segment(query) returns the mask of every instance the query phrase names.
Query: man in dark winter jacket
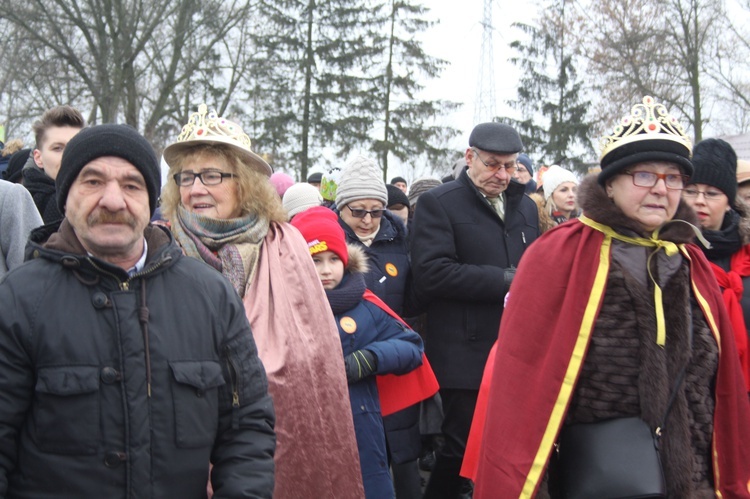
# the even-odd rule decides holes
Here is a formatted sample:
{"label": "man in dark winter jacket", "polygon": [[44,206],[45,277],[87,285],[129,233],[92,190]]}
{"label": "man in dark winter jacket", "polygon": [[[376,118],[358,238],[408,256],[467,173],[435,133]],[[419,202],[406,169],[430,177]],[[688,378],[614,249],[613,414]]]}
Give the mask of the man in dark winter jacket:
{"label": "man in dark winter jacket", "polygon": [[46,111],[41,118],[34,123],[33,127],[36,143],[36,147],[32,153],[34,165],[23,169],[24,185],[31,194],[45,224],[59,221],[63,216],[57,206],[55,186],[55,181],[61,165],[62,155],[67,143],[86,125],[84,118],[78,110],[70,106],[65,105],[51,108]]}
{"label": "man in dark winter jacket", "polygon": [[0,469],[0,497],[97,497],[120,498],[205,497],[209,475],[216,497],[271,497],[273,489],[274,415],[264,371],[240,299],[227,280],[197,260],[184,257],[167,230],[148,225],[160,191],[159,164],[152,148],[134,129],[124,125],[102,125],[82,130],[67,145],[57,177],[57,206],[66,216],[57,230],[47,224],[32,233],[25,264],[10,272],[0,287],[0,300],[9,305],[0,317]]}
{"label": "man in dark winter jacket", "polygon": [[523,252],[539,235],[537,207],[524,192],[524,185],[512,179],[523,144],[517,132],[510,126],[494,122],[477,125],[472,132],[465,155],[467,166],[455,181],[441,185],[421,195],[412,225],[411,254],[415,294],[427,308],[426,351],[439,382],[444,414],[443,430],[445,445],[436,462],[425,497],[455,499],[461,487],[460,468],[486,359],[497,336],[505,297]]}

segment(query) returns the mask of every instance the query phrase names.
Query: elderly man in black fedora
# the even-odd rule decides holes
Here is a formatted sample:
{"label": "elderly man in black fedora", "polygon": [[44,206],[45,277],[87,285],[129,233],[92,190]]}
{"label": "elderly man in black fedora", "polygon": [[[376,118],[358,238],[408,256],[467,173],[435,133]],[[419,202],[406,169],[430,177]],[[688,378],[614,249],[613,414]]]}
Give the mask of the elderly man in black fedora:
{"label": "elderly man in black fedora", "polygon": [[516,130],[505,124],[492,122],[476,125],[471,134],[465,156],[467,166],[454,182],[447,183],[420,195],[420,208],[414,216],[411,252],[415,293],[427,309],[426,351],[440,383],[445,418],[443,425],[445,445],[439,456],[424,498],[457,498],[462,484],[459,473],[484,367],[490,349],[497,337],[504,299],[524,250],[539,236],[537,205],[524,193],[524,185],[512,179],[523,144]]}

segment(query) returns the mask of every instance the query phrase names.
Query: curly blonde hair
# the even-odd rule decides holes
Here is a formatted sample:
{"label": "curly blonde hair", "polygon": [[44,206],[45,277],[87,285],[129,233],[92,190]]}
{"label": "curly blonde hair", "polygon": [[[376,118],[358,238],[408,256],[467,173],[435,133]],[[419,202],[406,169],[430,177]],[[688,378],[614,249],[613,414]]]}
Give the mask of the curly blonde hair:
{"label": "curly blonde hair", "polygon": [[8,157],[22,149],[23,149],[24,145],[22,139],[12,139],[5,143],[4,147],[0,152],[0,156],[4,157]]}
{"label": "curly blonde hair", "polygon": [[248,164],[240,153],[233,147],[218,143],[200,143],[182,149],[175,153],[170,165],[167,184],[164,188],[161,195],[161,206],[162,212],[167,219],[171,221],[175,220],[177,209],[181,202],[180,190],[178,185],[173,180],[173,176],[183,170],[186,164],[198,157],[208,158],[215,157],[221,158],[229,165],[231,172],[236,175],[237,195],[240,202],[241,216],[252,214],[265,218],[273,222],[282,222],[287,220],[287,215],[274,188],[270,183],[267,176],[257,171]]}

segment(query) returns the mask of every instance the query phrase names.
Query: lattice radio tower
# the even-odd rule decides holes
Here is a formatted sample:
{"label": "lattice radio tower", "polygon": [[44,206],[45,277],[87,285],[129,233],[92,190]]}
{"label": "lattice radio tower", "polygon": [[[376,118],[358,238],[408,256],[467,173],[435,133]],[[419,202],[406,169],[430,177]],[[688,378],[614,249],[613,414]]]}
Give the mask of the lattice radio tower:
{"label": "lattice radio tower", "polygon": [[483,15],[481,24],[483,28],[481,50],[481,55],[475,103],[474,122],[475,124],[492,120],[496,116],[495,97],[494,63],[492,33],[494,29],[492,23],[492,4],[494,0],[484,0]]}

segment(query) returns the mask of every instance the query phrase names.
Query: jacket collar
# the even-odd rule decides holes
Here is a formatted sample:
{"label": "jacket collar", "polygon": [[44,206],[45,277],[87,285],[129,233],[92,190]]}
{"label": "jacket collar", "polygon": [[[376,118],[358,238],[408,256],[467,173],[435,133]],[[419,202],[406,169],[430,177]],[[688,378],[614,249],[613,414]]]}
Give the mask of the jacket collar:
{"label": "jacket collar", "polygon": [[[509,219],[513,218],[522,199],[525,195],[525,185],[512,179],[503,193],[505,197],[505,223],[507,224]],[[478,189],[472,180],[468,175],[468,168],[465,168],[459,176],[457,180],[473,192],[480,199],[482,204],[486,206],[487,209],[496,214],[494,209],[484,195]]]}
{"label": "jacket collar", "polygon": [[[95,257],[89,256],[67,219],[42,226],[32,231],[25,253],[26,260],[41,258],[58,263],[67,268],[91,274],[104,274],[115,277],[122,282],[126,282],[129,277],[125,270]],[[165,227],[150,225],[143,232],[148,245],[148,249],[145,268],[138,274],[143,275],[168,266],[183,254],[170,233]]]}

